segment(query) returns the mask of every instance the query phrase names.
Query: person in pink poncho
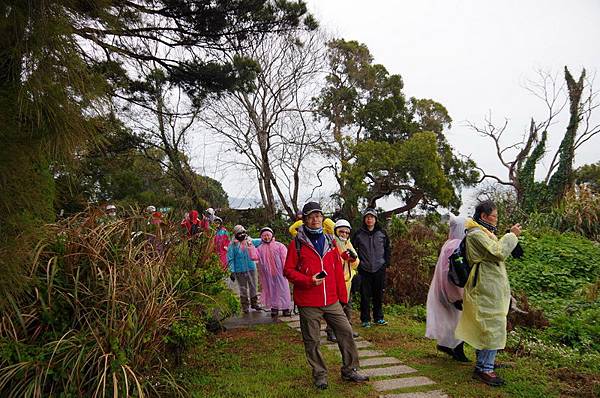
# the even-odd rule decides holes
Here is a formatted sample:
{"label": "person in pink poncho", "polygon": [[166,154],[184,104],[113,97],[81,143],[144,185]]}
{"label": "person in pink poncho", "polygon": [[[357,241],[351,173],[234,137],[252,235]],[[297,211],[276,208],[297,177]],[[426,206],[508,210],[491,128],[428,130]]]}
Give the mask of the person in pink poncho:
{"label": "person in pink poncho", "polygon": [[223,225],[223,220],[219,217],[214,217],[213,223],[216,229],[214,239],[214,245],[215,251],[219,257],[224,271],[228,270],[227,253],[228,247],[230,243],[229,235],[227,229]]}
{"label": "person in pink poncho", "polygon": [[449,257],[458,246],[465,235],[465,219],[461,217],[455,217],[451,216],[449,224],[449,232],[448,239],[442,246],[428,294],[427,303],[426,337],[437,340],[437,349],[451,356],[456,360],[462,362],[469,362],[464,353],[463,342],[455,338],[455,330],[461,316],[463,293],[464,289],[452,284],[448,279]]}
{"label": "person in pink poncho", "polygon": [[260,230],[260,236],[261,242],[257,249],[258,253],[259,280],[262,287],[261,300],[264,308],[271,308],[271,316],[276,317],[281,309],[283,316],[290,316],[290,311],[292,307],[291,302],[290,288],[287,280],[283,274],[283,269],[287,254],[287,247],[283,244],[275,240],[272,228],[265,227]]}

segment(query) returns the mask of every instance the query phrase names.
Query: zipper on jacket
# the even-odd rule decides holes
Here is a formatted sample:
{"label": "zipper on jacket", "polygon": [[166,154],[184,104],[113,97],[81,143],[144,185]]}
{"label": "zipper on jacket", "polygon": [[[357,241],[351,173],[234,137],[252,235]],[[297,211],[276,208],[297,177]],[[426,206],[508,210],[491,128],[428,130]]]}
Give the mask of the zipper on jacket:
{"label": "zipper on jacket", "polygon": [[[304,245],[310,247],[320,259],[321,265],[321,271],[324,271],[324,265],[323,261],[324,255],[328,254],[326,253],[325,252],[322,258],[321,256],[312,245]],[[327,300],[326,287],[325,278],[323,278],[323,284],[322,282],[323,287],[324,299],[324,306],[326,306]],[[331,246],[329,246],[328,252],[331,251]]]}
{"label": "zipper on jacket", "polygon": [[[326,287],[326,283],[325,279],[327,278],[323,278],[323,283],[324,301],[324,306],[326,306],[327,300]],[[324,258],[320,257],[321,263],[322,271],[324,271],[324,266],[323,259]]]}

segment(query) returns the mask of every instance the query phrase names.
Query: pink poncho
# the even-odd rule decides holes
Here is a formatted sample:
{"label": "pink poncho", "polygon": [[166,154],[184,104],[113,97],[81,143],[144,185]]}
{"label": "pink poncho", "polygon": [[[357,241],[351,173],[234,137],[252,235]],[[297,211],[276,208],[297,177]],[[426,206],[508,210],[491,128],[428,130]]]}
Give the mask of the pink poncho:
{"label": "pink poncho", "polygon": [[283,269],[287,253],[287,249],[285,245],[276,241],[274,237],[269,243],[263,241],[258,247],[258,257],[259,279],[262,287],[261,296],[261,303],[267,308],[282,310],[291,309],[291,299],[288,281],[283,275]]}
{"label": "pink poncho", "polygon": [[427,305],[426,337],[437,340],[439,345],[451,348],[455,347],[462,342],[454,337],[454,333],[460,317],[461,312],[450,303],[463,299],[463,289],[456,286],[448,281],[449,257],[458,246],[465,234],[464,229],[465,219],[461,217],[451,217],[449,235],[448,239],[444,244],[440,252],[433,277],[428,294]]}

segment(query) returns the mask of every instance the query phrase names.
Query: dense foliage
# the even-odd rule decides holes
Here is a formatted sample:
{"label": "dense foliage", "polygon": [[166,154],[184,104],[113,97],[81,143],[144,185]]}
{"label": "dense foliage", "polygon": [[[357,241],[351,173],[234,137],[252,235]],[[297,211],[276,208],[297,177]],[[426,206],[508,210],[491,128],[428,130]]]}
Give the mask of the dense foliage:
{"label": "dense foliage", "polygon": [[447,141],[444,132],[451,125],[451,119],[444,105],[430,99],[405,98],[403,78],[398,74],[391,74],[383,65],[373,63],[373,58],[367,46],[359,42],[339,39],[328,42],[328,66],[326,82],[315,102],[318,118],[327,124],[328,134],[321,149],[331,164],[325,168],[331,168],[339,185],[338,201],[342,206],[342,213],[349,219],[356,218],[359,202],[364,202],[370,207],[376,207],[378,200],[390,196],[398,197],[405,205],[393,210],[394,214],[406,212],[418,206],[434,207],[438,204],[447,207],[460,207],[460,188],[474,184],[479,176],[473,161],[459,157]]}
{"label": "dense foliage", "polygon": [[387,271],[386,302],[391,303],[413,305],[426,303],[429,287],[440,249],[447,236],[447,229],[438,223],[434,225],[417,221],[407,225],[401,218],[393,218],[390,227],[390,234],[392,242],[392,257],[391,264]]}
{"label": "dense foliage", "polygon": [[532,231],[523,235],[521,242],[526,255],[520,260],[510,259],[508,268],[512,291],[519,293],[525,293],[533,306],[542,309],[550,322],[550,327],[545,332],[545,337],[552,341],[583,350],[600,351],[600,296],[598,288],[600,277],[600,248],[598,244],[572,233],[547,232],[539,234]]}
{"label": "dense foliage", "polygon": [[163,240],[158,240],[144,218],[112,220],[88,214],[81,214],[49,227],[48,235],[38,246],[34,263],[30,269],[31,287],[18,299],[11,301],[11,307],[2,313],[0,325],[0,396],[50,396],[159,395],[181,393],[181,389],[170,374],[171,363],[177,362],[186,348],[192,347],[203,341],[207,326],[222,319],[236,309],[237,302],[224,283],[220,264],[212,252],[210,238],[201,239],[190,256],[186,243],[178,241],[177,228],[164,227]]}

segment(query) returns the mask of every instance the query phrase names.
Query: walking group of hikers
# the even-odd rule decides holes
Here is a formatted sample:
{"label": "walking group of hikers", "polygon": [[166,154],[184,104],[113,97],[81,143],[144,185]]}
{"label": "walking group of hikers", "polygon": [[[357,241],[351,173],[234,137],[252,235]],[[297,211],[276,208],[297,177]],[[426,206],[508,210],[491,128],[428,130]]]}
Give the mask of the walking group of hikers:
{"label": "walking group of hikers", "polygon": [[[299,314],[302,337],[308,362],[311,367],[314,386],[319,389],[327,389],[327,369],[320,351],[320,321],[325,319],[327,339],[338,344],[342,357],[341,375],[343,380],[355,382],[367,381],[368,377],[359,373],[358,351],[354,339],[359,335],[352,329],[351,300],[354,289],[360,292],[360,321],[363,328],[387,324],[383,312],[383,298],[387,268],[390,263],[390,244],[387,234],[378,221],[378,213],[369,207],[362,212],[362,224],[351,237],[352,227],[346,219],[326,219],[318,202],[308,202],[289,229],[293,239],[287,247],[276,240],[272,228],[261,228],[258,238],[252,239],[242,225],[235,225],[231,242],[221,219],[209,207],[199,219],[198,211],[192,210],[181,223],[191,238],[215,225],[214,246],[225,270],[229,270],[231,280],[238,283],[242,312],[270,310],[273,317],[290,315],[295,305]],[[517,223],[500,239],[496,236],[498,215],[494,202],[486,201],[477,205],[473,218],[451,217],[448,239],[441,249],[428,295],[426,336],[437,341],[437,349],[462,362],[470,362],[464,352],[464,342],[476,349],[476,364],[472,377],[489,385],[498,386],[505,383],[495,372],[496,352],[506,346],[506,320],[511,300],[510,289],[504,261],[517,248],[521,227]],[[465,255],[472,269],[463,288],[449,281],[449,259],[462,242],[466,251]],[[257,278],[261,285],[260,304],[258,295]]]}

